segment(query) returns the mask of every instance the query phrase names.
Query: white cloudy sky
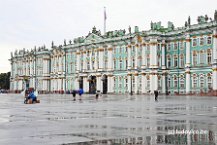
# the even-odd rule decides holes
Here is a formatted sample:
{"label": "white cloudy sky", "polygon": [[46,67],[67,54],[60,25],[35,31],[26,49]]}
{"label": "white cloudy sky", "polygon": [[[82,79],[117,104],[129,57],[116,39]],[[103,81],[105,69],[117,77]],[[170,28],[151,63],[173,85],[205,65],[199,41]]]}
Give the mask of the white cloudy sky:
{"label": "white cloudy sky", "polygon": [[29,49],[35,46],[41,46],[45,44],[49,48],[52,40],[53,40],[55,44],[62,44],[64,39],[69,40],[81,36],[86,36],[93,26],[95,26],[103,32],[103,7],[106,6],[107,20],[107,30],[128,29],[129,24],[132,27],[138,25],[140,30],[146,30],[150,28],[150,22],[162,21],[162,24],[166,26],[168,21],[174,22],[175,26],[183,26],[189,15],[191,15],[192,23],[196,23],[197,16],[208,14],[209,17],[213,17],[214,12],[217,7],[217,0],[0,0],[0,73],[10,71],[10,64],[8,60],[10,57],[10,52],[16,49],[28,48]]}

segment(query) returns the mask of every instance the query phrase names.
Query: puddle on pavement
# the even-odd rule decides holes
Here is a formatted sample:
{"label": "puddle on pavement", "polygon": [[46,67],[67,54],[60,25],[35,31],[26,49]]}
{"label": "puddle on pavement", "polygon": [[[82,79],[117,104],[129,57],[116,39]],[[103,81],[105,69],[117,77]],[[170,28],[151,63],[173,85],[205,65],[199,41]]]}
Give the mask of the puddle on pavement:
{"label": "puddle on pavement", "polygon": [[202,134],[194,134],[190,135],[186,134],[182,135],[164,135],[150,136],[131,138],[114,139],[102,140],[93,141],[74,143],[68,143],[63,145],[75,145],[73,144],[80,145],[110,145],[112,144],[117,145],[130,144],[134,145],[135,144],[139,144],[152,145],[157,144],[161,145],[172,144],[180,144],[203,145],[216,145],[216,143],[214,139],[215,133],[209,130],[207,134],[200,135]]}

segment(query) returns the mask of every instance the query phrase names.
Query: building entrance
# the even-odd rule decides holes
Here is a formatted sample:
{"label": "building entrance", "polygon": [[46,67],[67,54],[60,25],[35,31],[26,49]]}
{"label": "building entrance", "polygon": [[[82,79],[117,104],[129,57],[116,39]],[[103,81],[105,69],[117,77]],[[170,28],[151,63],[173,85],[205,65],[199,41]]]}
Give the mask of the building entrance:
{"label": "building entrance", "polygon": [[103,94],[107,94],[107,92],[108,86],[107,88],[108,84],[108,78],[105,74],[102,79],[103,83]]}
{"label": "building entrance", "polygon": [[96,92],[96,76],[90,76],[89,85],[89,93],[91,94],[95,94]]}

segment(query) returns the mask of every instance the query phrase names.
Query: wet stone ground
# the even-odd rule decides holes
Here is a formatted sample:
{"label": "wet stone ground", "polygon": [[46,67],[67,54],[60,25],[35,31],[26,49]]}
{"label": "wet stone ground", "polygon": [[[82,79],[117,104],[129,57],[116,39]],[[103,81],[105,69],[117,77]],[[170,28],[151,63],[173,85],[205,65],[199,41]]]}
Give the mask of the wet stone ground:
{"label": "wet stone ground", "polygon": [[0,145],[26,145],[45,144],[49,145],[58,144],[64,144],[68,145],[75,144],[85,145],[96,144],[134,144],[161,145],[168,144],[205,145],[217,145],[217,97],[178,96],[159,96],[158,102],[155,102],[153,96],[145,96],[105,95],[96,100],[94,95],[83,95],[80,99],[77,95],[75,101],[71,95],[40,95],[41,104],[23,104],[23,97],[16,94],[0,94]]}

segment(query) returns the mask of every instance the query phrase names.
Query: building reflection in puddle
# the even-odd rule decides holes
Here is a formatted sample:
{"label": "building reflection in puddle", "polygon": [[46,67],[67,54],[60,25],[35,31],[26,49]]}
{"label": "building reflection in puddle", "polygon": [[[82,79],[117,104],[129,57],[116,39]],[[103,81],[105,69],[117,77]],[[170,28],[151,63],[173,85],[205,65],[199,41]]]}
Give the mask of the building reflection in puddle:
{"label": "building reflection in puddle", "polygon": [[[179,131],[186,131],[188,130],[186,126],[182,125],[176,126],[167,126],[161,127],[163,126],[158,126],[155,128],[149,127],[141,128],[136,128],[130,127],[132,128],[120,127],[112,127],[104,126],[106,125],[101,126],[94,124],[87,124],[84,126],[79,126],[79,128],[94,129],[102,129],[121,130],[125,130],[126,132],[130,132],[133,134],[138,134],[135,132],[143,132],[147,134],[149,134],[149,131],[157,133],[150,135],[146,135],[138,137],[125,137],[116,139],[112,139],[100,140],[87,142],[75,143],[80,145],[87,144],[144,144],[149,145],[162,144],[160,145],[167,144],[181,144],[190,145],[194,144],[209,145],[216,145],[217,141],[217,132],[214,132],[210,130],[203,130],[204,132],[203,134],[199,133],[198,135],[195,128],[195,130],[191,129],[191,130],[196,132],[192,132],[185,134],[186,133],[181,133],[169,134],[168,130],[169,132],[170,130]],[[93,139],[98,138],[106,138],[111,136],[111,132],[107,132],[106,130],[102,132],[87,132],[82,136],[87,136]]]}

